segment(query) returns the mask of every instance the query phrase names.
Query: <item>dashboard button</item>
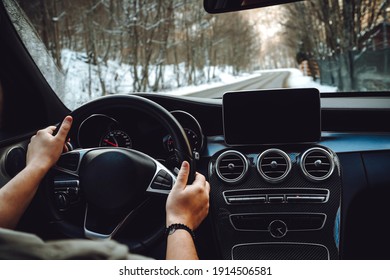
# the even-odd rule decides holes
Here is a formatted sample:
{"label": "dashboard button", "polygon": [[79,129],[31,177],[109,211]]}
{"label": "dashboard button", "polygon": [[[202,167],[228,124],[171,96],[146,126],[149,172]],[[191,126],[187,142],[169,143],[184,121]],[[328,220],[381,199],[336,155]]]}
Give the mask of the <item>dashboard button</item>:
{"label": "dashboard button", "polygon": [[268,198],[268,202],[273,203],[283,203],[284,201],[284,196],[273,196],[269,195]]}
{"label": "dashboard button", "polygon": [[326,198],[323,196],[289,196],[289,194],[286,198],[287,202],[290,203],[320,203],[325,202]]}
{"label": "dashboard button", "polygon": [[265,203],[266,201],[266,197],[264,196],[238,196],[236,197],[228,197],[226,198],[227,202],[232,204],[235,203],[249,203],[247,204],[254,203]]}
{"label": "dashboard button", "polygon": [[266,198],[264,197],[258,196],[260,197],[242,197],[241,200],[243,202],[263,202],[263,204],[266,200]]}

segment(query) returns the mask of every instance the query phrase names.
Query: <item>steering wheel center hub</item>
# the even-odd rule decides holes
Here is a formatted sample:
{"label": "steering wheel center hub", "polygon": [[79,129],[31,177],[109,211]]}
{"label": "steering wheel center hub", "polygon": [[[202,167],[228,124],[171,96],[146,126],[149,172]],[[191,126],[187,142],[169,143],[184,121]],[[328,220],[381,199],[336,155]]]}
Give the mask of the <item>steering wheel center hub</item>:
{"label": "steering wheel center hub", "polygon": [[89,151],[84,157],[80,169],[80,184],[85,193],[87,202],[101,209],[113,210],[122,208],[130,204],[141,195],[142,195],[146,188],[143,182],[145,178],[151,179],[155,168],[153,163],[148,161],[144,158],[140,158],[138,154],[130,150],[122,149],[98,149]]}

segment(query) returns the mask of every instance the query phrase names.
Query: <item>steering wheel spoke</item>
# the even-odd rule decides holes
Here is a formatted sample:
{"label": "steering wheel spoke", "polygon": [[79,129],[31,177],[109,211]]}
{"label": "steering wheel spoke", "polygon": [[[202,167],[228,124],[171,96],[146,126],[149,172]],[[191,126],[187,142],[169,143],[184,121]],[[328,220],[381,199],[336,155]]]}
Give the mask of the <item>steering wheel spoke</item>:
{"label": "steering wheel spoke", "polygon": [[90,149],[79,149],[81,150],[76,150],[72,151],[62,154],[56,164],[53,168],[55,170],[72,175],[76,176],[78,177],[80,166],[81,163],[84,156]]}
{"label": "steering wheel spoke", "polygon": [[153,159],[154,160],[156,165],[156,169],[155,174],[148,187],[145,192],[151,193],[166,194],[168,195],[176,181],[176,177],[172,172],[159,162],[158,161]]}
{"label": "steering wheel spoke", "polygon": [[131,221],[141,210],[147,203],[149,199],[147,198],[136,207],[127,213],[117,213],[117,211],[106,211],[92,206],[87,204],[85,209],[84,226],[84,237],[91,239],[110,239],[114,237],[116,233],[120,230],[122,226]]}

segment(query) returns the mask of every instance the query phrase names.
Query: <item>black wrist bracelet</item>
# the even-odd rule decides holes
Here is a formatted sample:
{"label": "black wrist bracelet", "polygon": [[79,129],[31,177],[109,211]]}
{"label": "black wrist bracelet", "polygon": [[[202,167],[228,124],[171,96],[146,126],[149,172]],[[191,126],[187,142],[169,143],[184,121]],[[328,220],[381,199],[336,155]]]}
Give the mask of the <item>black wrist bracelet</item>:
{"label": "black wrist bracelet", "polygon": [[195,235],[192,229],[191,229],[187,226],[183,224],[177,223],[173,224],[172,224],[166,228],[166,236],[171,235],[178,229],[182,229],[187,231],[192,237],[193,241],[195,241]]}

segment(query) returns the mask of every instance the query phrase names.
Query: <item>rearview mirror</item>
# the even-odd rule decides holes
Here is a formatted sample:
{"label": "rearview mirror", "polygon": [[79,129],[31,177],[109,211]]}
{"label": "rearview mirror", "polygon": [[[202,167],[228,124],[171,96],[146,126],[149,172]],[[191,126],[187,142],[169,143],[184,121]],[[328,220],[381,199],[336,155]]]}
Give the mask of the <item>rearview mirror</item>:
{"label": "rearview mirror", "polygon": [[204,0],[204,7],[207,12],[212,14],[216,13],[220,13],[236,11],[268,6],[287,3],[292,2],[297,2],[302,0]]}

